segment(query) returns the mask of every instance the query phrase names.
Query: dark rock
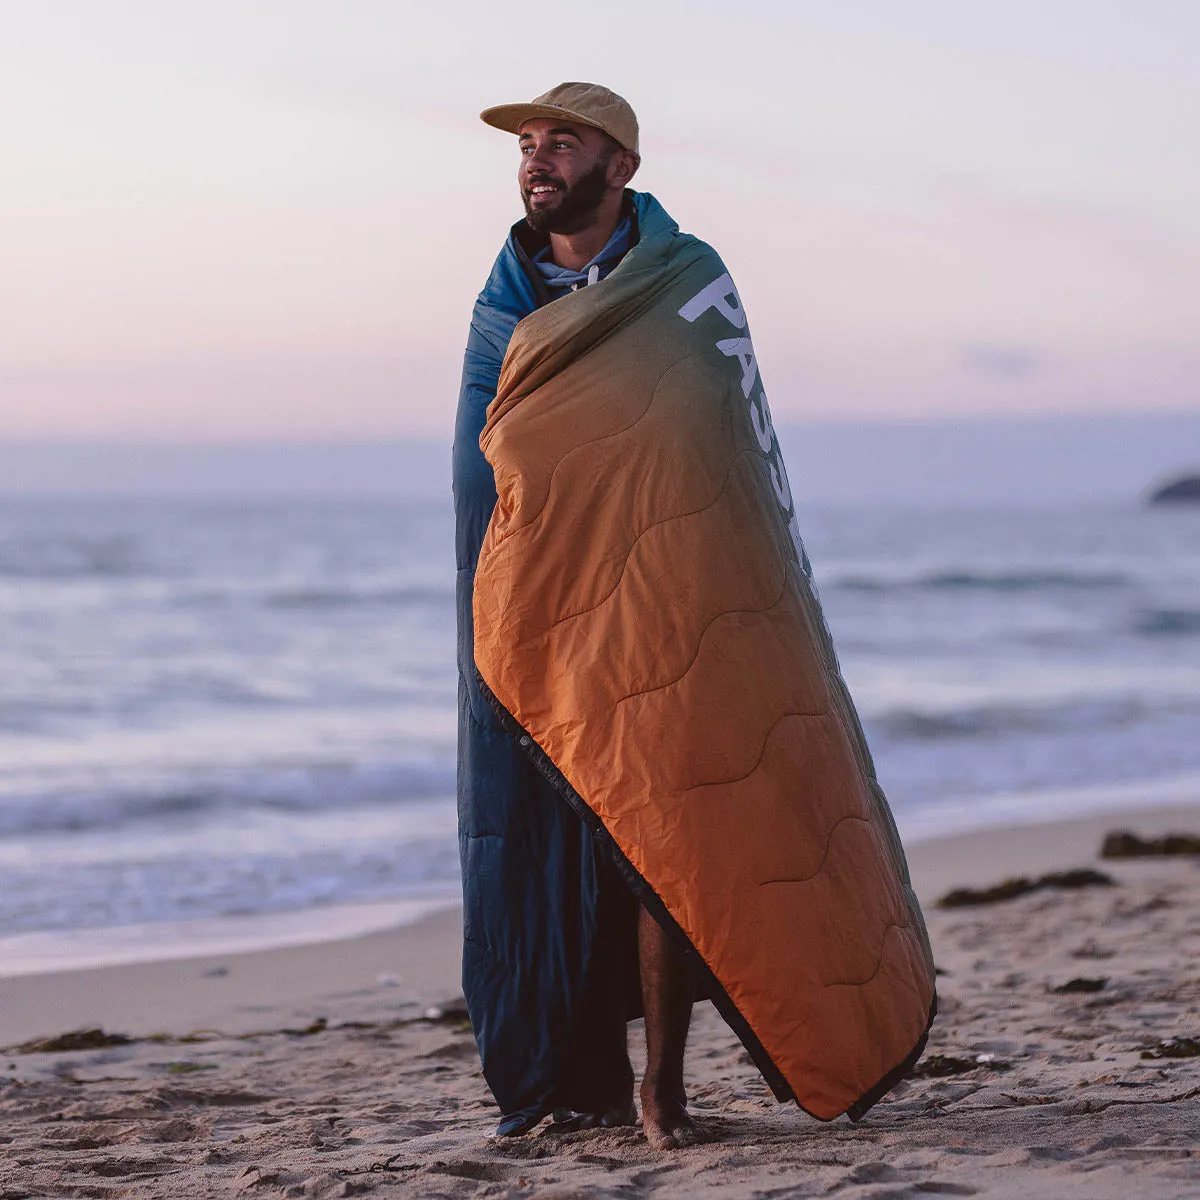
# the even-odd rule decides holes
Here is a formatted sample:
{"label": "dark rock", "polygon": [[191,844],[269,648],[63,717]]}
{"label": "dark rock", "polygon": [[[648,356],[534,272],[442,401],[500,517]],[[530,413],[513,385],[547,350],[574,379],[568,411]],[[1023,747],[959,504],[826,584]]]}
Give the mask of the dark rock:
{"label": "dark rock", "polygon": [[1035,883],[1040,888],[1076,889],[1092,886],[1116,887],[1116,880],[1108,874],[1089,868],[1050,873],[1042,876]]}
{"label": "dark rock", "polygon": [[1200,503],[1200,474],[1192,474],[1182,476],[1156,488],[1149,497],[1149,503],[1153,505],[1179,503]]}
{"label": "dark rock", "polygon": [[968,1058],[949,1055],[934,1054],[923,1057],[911,1073],[912,1078],[944,1078],[983,1069],[998,1071],[1005,1071],[1011,1069],[1011,1064],[988,1055],[974,1058]]}
{"label": "dark rock", "polygon": [[1050,990],[1056,994],[1089,994],[1102,991],[1107,985],[1109,981],[1106,977],[1094,978],[1078,977]]}
{"label": "dark rock", "polygon": [[1125,859],[1147,857],[1200,855],[1200,836],[1178,833],[1168,834],[1158,838],[1143,839],[1131,832],[1122,830],[1108,833],[1104,839],[1099,857],[1106,859]]}
{"label": "dark rock", "polygon": [[944,909],[988,904],[1015,898],[1036,890],[1036,884],[1025,876],[1006,880],[999,884],[984,889],[960,888],[954,889],[942,896],[937,902],[937,907]]}
{"label": "dark rock", "polygon": [[1148,1059],[1183,1058],[1200,1057],[1200,1038],[1177,1037],[1162,1041],[1152,1048],[1142,1051],[1141,1058]]}
{"label": "dark rock", "polygon": [[1044,889],[1075,889],[1091,886],[1115,886],[1116,881],[1110,875],[1088,868],[1046,874],[1034,880],[1024,877],[1013,878],[991,887],[982,889],[960,888],[948,892],[937,901],[937,907],[945,909],[982,905],[1004,901]]}

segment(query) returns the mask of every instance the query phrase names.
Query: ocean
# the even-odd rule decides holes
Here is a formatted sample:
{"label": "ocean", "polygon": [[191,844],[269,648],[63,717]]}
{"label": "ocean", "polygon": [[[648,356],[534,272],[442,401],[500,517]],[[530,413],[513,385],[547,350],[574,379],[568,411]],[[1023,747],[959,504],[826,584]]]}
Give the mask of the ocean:
{"label": "ocean", "polygon": [[[452,518],[448,500],[61,500],[0,500],[0,953],[12,971],[123,942],[187,948],[189,932],[247,920],[281,940],[305,938],[333,912],[395,912],[452,898],[459,888],[454,791],[456,695]],[[830,626],[901,832],[911,840],[985,825],[1200,798],[1200,511],[1113,504],[1026,508],[803,506],[799,517]],[[76,948],[47,960],[51,946]]]}

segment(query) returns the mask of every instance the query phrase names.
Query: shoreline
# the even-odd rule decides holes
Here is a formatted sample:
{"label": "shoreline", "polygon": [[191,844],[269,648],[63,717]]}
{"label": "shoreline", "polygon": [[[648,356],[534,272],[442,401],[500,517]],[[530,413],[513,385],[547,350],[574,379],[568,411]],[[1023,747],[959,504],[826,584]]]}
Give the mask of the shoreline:
{"label": "shoreline", "polygon": [[[1200,1094],[1200,862],[1194,857],[1099,861],[1100,838],[1122,826],[1143,836],[1200,831],[1200,804],[958,834],[909,846],[914,884],[922,898],[938,971],[939,1010],[922,1063],[859,1122],[818,1122],[774,1099],[735,1036],[707,1001],[696,1005],[689,1035],[686,1075],[691,1110],[714,1140],[669,1154],[650,1150],[639,1126],[588,1130],[545,1123],[521,1138],[492,1137],[499,1114],[485,1082],[460,997],[461,912],[447,908],[396,928],[313,945],[0,979],[0,1120],[4,1127],[0,1193],[19,1195],[123,1195],[140,1200],[223,1200],[230,1196],[425,1196],[461,1200],[487,1195],[742,1200],[771,1196],[913,1200],[932,1194],[1028,1200],[1180,1200],[1200,1194],[1195,1108]],[[937,908],[943,891],[1090,865],[1110,877],[972,907]],[[628,1030],[635,1074],[646,1062],[641,1021]],[[63,1038],[80,1028],[105,1032]]]}
{"label": "shoreline", "polygon": [[430,913],[459,906],[457,889],[427,895],[266,913],[54,931],[39,931],[0,936],[0,979],[159,962],[239,955],[346,940],[417,923]]}
{"label": "shoreline", "polygon": [[[0,979],[179,960],[203,959],[338,942],[413,924],[432,912],[461,906],[458,880],[419,893],[376,900],[338,902],[308,908],[119,925],[32,931],[0,935]],[[1117,784],[1106,788],[1055,789],[1036,793],[993,796],[980,815],[945,829],[946,810],[933,807],[895,816],[909,861],[940,865],[957,846],[975,854],[987,846],[1024,844],[1031,831],[1046,831],[1049,841],[1030,839],[1030,847],[1053,846],[1066,853],[1082,835],[1094,836],[1097,845],[1105,832],[1120,825],[1144,826],[1148,833],[1169,832],[1173,818],[1200,824],[1200,776],[1179,776],[1142,785]],[[1054,805],[1051,815],[1034,816],[1034,801],[1040,797]],[[1033,848],[1042,871],[1060,864]],[[918,896],[927,900],[917,879]]]}
{"label": "shoreline", "polygon": [[[195,923],[208,927],[213,940],[200,946],[181,941],[145,940],[140,926],[122,947],[126,958],[110,961],[77,961],[46,955],[42,962],[10,960],[0,979],[0,1048],[88,1026],[128,1035],[183,1034],[205,1027],[241,1034],[276,1023],[305,1024],[337,1012],[342,1020],[373,1020],[400,1010],[451,1000],[460,994],[461,907],[457,899],[446,896],[278,915],[269,922],[250,917]],[[1062,820],[988,827],[905,842],[914,888],[926,910],[952,887],[990,885],[1010,877],[1096,864],[1104,833],[1126,827],[1146,836],[1200,828],[1200,800],[1192,803],[1140,809],[1120,809]],[[285,941],[254,942],[271,929],[289,935]],[[109,931],[80,931],[70,939],[77,943]],[[228,926],[245,921],[240,942]]]}
{"label": "shoreline", "polygon": [[953,808],[959,818],[951,829],[946,827],[949,808],[945,805],[934,805],[894,814],[906,849],[911,846],[1011,828],[1067,824],[1095,820],[1140,819],[1140,815],[1192,808],[1200,803],[1200,773],[1185,773],[1158,778],[1110,784],[1037,788],[1029,791],[991,793],[983,797],[968,797]]}

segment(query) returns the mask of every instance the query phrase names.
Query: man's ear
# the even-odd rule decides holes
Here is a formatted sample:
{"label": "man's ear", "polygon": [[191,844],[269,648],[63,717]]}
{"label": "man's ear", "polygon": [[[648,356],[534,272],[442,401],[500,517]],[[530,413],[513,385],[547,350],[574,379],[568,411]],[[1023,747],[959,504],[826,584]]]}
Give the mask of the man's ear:
{"label": "man's ear", "polygon": [[629,184],[640,165],[640,156],[635,152],[622,148],[613,154],[609,161],[608,178],[610,186],[623,188]]}

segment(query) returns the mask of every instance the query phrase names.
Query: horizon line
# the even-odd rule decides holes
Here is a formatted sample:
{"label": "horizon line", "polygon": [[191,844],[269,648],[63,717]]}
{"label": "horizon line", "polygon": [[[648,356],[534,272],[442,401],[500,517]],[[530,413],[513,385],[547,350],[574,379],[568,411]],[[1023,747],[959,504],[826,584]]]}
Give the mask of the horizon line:
{"label": "horizon line", "polygon": [[[207,449],[274,445],[307,446],[356,445],[419,441],[452,442],[454,431],[438,432],[420,429],[409,432],[351,432],[295,435],[288,432],[193,436],[151,433],[114,435],[0,434],[0,447],[42,446],[111,448],[143,446]],[[912,429],[953,426],[963,427],[1125,423],[1200,419],[1200,404],[1194,407],[1139,409],[1112,409],[1042,413],[931,413],[904,417],[804,416],[776,415],[775,424],[783,428],[804,427],[817,428]]]}

